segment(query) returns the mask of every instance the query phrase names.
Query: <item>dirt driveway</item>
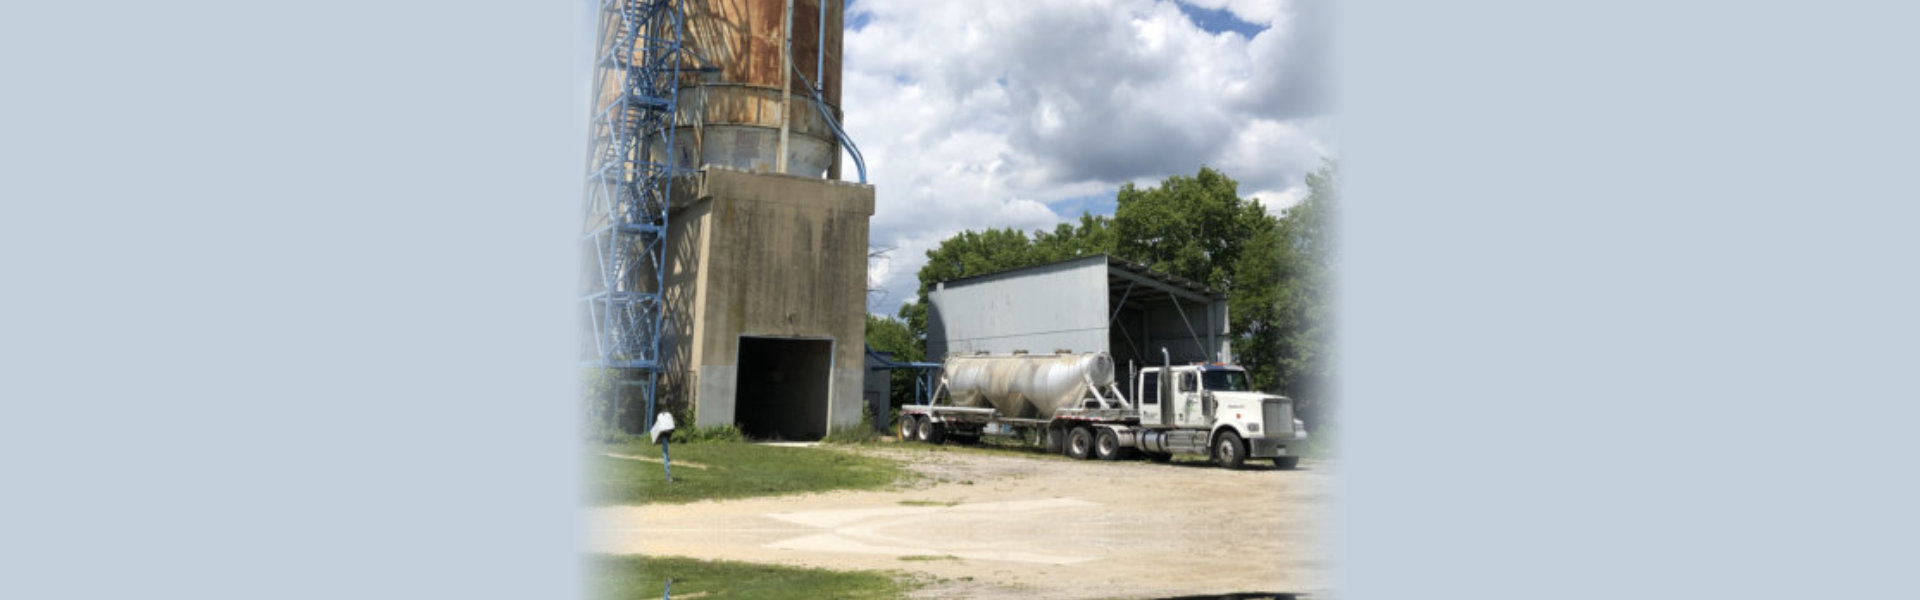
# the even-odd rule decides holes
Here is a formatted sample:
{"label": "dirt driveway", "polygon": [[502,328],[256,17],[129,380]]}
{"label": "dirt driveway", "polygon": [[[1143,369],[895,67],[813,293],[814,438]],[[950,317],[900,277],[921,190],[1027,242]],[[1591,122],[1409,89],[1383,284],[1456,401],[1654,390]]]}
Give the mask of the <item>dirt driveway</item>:
{"label": "dirt driveway", "polygon": [[1326,576],[1317,527],[1330,485],[1326,465],[1309,461],[1293,472],[1257,467],[1235,472],[1203,465],[1054,460],[1044,457],[881,447],[849,448],[793,448],[797,452],[862,452],[903,459],[929,479],[917,488],[887,491],[839,492],[663,506],[597,508],[591,511],[590,551],[682,556],[840,569],[901,570],[942,579],[915,595],[927,598],[1137,598],[1245,592],[1324,593]]}

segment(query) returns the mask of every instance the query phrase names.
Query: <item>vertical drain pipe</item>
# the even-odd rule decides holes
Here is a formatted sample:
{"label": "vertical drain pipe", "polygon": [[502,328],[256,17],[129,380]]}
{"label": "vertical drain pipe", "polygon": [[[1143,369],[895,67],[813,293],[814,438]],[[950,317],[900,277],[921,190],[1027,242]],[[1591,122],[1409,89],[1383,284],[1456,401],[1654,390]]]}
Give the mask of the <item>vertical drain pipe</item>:
{"label": "vertical drain pipe", "polygon": [[816,66],[816,75],[814,79],[816,86],[816,94],[823,94],[824,86],[824,53],[825,41],[826,9],[829,0],[819,0],[818,23],[816,31],[816,47],[817,51]]}
{"label": "vertical drain pipe", "polygon": [[781,124],[775,166],[775,173],[787,174],[788,169],[788,149],[791,114],[791,80],[793,67],[792,56],[792,48],[793,0],[785,0],[783,35],[782,60],[783,70],[782,83]]}
{"label": "vertical drain pipe", "polygon": [[[824,65],[825,31],[828,0],[819,0],[818,25],[816,31],[816,75],[813,80],[815,101],[818,109],[824,113],[828,110],[824,102]],[[839,167],[841,150],[837,142],[832,149],[832,157],[829,163],[829,172],[826,179],[835,180],[839,179]],[[842,17],[844,22],[845,1],[842,0]]]}

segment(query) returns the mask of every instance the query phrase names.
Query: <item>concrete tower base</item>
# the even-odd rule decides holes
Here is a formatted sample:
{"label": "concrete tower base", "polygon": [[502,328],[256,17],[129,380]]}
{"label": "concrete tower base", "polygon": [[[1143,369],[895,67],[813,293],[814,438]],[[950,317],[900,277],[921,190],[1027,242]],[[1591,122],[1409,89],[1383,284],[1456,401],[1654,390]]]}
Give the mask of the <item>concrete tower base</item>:
{"label": "concrete tower base", "polygon": [[858,426],[862,406],[868,229],[875,202],[872,186],[810,178],[707,167],[702,173],[675,181],[670,219],[666,297],[669,307],[668,340],[673,348],[663,396],[670,407],[685,413],[690,406],[694,425],[707,426],[734,424],[755,438],[816,439],[832,431]]}

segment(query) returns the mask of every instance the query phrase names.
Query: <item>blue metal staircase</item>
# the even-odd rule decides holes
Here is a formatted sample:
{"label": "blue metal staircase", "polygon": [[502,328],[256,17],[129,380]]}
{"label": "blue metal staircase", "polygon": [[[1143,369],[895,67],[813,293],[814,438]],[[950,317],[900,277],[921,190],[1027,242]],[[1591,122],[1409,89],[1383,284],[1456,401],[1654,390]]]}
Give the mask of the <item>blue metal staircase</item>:
{"label": "blue metal staircase", "polygon": [[666,346],[663,340],[667,308],[664,301],[666,242],[672,181],[681,172],[674,160],[673,132],[681,66],[683,17],[675,0],[603,0],[600,7],[595,76],[595,89],[581,242],[593,259],[583,267],[590,273],[579,301],[591,323],[594,353],[587,361],[619,372],[615,396],[623,385],[640,387],[646,404],[644,427],[651,427]]}

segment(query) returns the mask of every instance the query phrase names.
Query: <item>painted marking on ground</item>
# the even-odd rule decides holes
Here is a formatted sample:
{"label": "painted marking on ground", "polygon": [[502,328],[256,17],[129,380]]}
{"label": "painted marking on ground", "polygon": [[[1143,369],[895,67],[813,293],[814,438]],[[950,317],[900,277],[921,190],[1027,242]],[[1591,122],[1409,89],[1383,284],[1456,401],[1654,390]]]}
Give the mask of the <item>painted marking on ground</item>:
{"label": "painted marking on ground", "polygon": [[[664,464],[663,459],[650,457],[607,452],[602,454],[607,457],[623,459],[650,462],[658,464]],[[707,465],[685,461],[673,461],[674,467],[683,467],[702,470],[709,469]]]}

